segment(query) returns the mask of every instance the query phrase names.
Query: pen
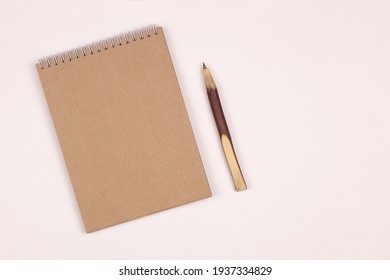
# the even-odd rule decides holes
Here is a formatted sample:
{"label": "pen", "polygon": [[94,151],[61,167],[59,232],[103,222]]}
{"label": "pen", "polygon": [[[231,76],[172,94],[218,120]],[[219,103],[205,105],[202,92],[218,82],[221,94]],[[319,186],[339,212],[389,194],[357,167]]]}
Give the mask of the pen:
{"label": "pen", "polygon": [[209,70],[203,62],[203,71],[204,77],[207,93],[211,108],[217,127],[219,134],[221,138],[221,142],[226,159],[233,179],[236,191],[242,191],[247,189],[247,187],[242,174],[233,146],[230,133],[227,124],[220,101],[217,89]]}

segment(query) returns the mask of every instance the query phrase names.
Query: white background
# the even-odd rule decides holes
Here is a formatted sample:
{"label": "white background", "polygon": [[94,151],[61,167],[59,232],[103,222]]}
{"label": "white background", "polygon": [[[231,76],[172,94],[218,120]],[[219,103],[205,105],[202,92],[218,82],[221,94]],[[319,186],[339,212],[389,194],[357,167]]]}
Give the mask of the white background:
{"label": "white background", "polygon": [[[388,280],[390,276],[389,265],[389,261],[379,261],[361,260],[357,261],[343,260],[320,261],[316,260],[306,261],[298,260],[294,261],[278,260],[269,261],[247,260],[160,260],[125,261],[121,260],[58,260],[21,261],[7,260],[5,261],[0,261],[0,277],[7,280],[22,279],[52,280],[54,277],[59,280],[78,279],[92,279],[96,280],[117,279],[163,279],[167,280],[194,279],[204,280],[215,279],[226,279],[226,275],[216,276],[213,275],[213,267],[241,266],[250,267],[272,267],[272,272],[268,275],[260,276],[256,275],[228,276],[228,279],[239,279],[250,280],[254,279],[275,280],[312,280],[347,279],[366,280],[370,279],[381,280]],[[135,276],[131,275],[119,276],[119,270],[125,267],[131,269],[135,269],[139,267],[146,269],[158,269],[161,267],[165,269],[179,268],[181,273],[185,269],[203,269],[203,275],[187,276],[182,275],[176,276]]]}
{"label": "white background", "polygon": [[[0,259],[254,259],[381,259],[390,257],[390,81],[390,2],[385,0],[357,1],[338,0],[322,1],[216,0],[82,1],[27,1],[1,0],[0,5],[0,190]],[[173,209],[90,234],[85,233],[46,103],[34,65],[37,59],[152,24],[163,26],[196,138],[213,194],[212,198]],[[240,193],[235,192],[223,154],[204,88],[201,66],[202,61],[206,62],[217,83],[235,146],[249,189]]]}

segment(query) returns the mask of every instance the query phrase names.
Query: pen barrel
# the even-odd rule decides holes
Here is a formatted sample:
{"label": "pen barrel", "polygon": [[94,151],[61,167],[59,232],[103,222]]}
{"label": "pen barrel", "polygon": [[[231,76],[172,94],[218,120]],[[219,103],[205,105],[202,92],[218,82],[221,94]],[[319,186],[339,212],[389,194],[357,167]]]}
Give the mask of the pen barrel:
{"label": "pen barrel", "polygon": [[224,114],[219,97],[217,89],[211,88],[207,88],[207,92],[211,108],[217,127],[221,139],[221,143],[223,148],[228,165],[234,181],[236,191],[242,191],[247,189],[247,187],[240,168],[233,146],[230,134]]}
{"label": "pen barrel", "polygon": [[208,96],[211,108],[217,127],[220,136],[225,135],[231,140],[231,138],[230,134],[224,114],[217,89],[208,88],[207,91]]}

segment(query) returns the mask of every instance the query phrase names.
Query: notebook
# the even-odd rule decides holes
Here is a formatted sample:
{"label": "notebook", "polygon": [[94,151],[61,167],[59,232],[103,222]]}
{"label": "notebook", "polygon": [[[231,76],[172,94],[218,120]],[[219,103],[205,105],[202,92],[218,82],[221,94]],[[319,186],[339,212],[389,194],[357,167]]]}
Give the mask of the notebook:
{"label": "notebook", "polygon": [[170,208],[212,196],[210,190],[188,117],[162,28],[152,27],[138,31],[125,34],[84,47],[42,59],[36,66],[75,194],[86,231],[91,232]]}

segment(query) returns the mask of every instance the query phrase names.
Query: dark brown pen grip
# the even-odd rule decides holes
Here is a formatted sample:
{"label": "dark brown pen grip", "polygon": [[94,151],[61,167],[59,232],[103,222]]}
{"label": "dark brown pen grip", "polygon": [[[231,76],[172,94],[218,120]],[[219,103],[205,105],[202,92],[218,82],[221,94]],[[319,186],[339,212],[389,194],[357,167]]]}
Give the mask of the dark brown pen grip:
{"label": "dark brown pen grip", "polygon": [[220,136],[225,135],[231,140],[230,134],[220,101],[220,100],[217,89],[213,89],[209,88],[207,91],[208,96],[211,108],[217,127]]}

